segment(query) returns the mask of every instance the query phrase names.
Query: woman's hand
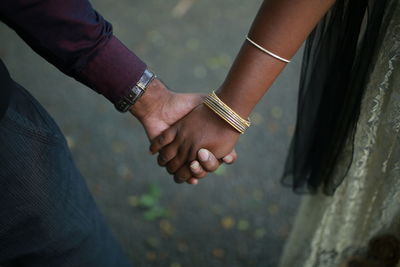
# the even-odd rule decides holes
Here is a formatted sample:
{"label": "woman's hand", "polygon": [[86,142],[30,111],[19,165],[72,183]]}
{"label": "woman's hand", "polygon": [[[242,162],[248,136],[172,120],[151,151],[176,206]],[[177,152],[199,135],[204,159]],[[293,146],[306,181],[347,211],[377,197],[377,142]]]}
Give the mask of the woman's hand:
{"label": "woman's hand", "polygon": [[221,159],[223,160],[217,160],[211,152],[203,148],[198,151],[197,156],[197,160],[190,162],[190,170],[193,177],[185,181],[190,184],[198,184],[198,180],[205,177],[208,173],[216,171],[221,164],[221,161],[226,164],[233,164],[237,159],[237,154],[235,150],[226,156]]}
{"label": "woman's hand", "polygon": [[[150,150],[153,154],[159,152],[158,161],[159,165],[166,166],[167,170],[170,174],[174,174],[175,181],[179,183],[186,181],[192,177],[189,164],[197,158],[197,154],[202,147],[208,150],[218,159],[222,158],[232,152],[240,134],[233,128],[207,107],[203,105],[199,105],[185,117],[168,129],[164,131],[161,135],[153,139],[151,143]],[[197,163],[192,163],[192,169],[195,169]]]}

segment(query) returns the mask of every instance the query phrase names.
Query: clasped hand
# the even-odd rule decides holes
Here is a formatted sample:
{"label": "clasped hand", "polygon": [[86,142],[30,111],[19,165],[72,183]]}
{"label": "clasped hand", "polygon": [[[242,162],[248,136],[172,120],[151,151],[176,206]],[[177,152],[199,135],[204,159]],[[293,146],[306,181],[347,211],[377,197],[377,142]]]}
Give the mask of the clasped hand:
{"label": "clasped hand", "polygon": [[236,154],[234,150],[234,146],[238,140],[239,134],[228,124],[206,107],[202,103],[204,96],[199,94],[180,94],[169,91],[162,82],[156,79],[150,85],[146,92],[133,107],[130,111],[136,117],[137,117],[144,127],[151,143],[150,150],[151,154],[159,153],[157,159],[160,166],[165,166],[168,172],[174,176],[174,180],[178,183],[186,182],[190,184],[197,184],[197,180],[206,176],[208,172],[215,171],[222,162],[229,163],[233,163],[236,159]]}
{"label": "clasped hand", "polygon": [[[183,118],[166,130],[159,136],[153,139],[151,143],[150,150],[153,154],[159,152],[158,159],[159,165],[164,166],[170,174],[174,174],[174,178],[177,183],[181,183],[191,178],[192,174],[189,165],[192,161],[196,160],[198,151],[203,148],[209,150],[217,159],[222,158],[231,152],[239,137],[239,133],[204,105],[200,104],[196,108]],[[191,166],[196,168],[196,163],[192,163]]]}

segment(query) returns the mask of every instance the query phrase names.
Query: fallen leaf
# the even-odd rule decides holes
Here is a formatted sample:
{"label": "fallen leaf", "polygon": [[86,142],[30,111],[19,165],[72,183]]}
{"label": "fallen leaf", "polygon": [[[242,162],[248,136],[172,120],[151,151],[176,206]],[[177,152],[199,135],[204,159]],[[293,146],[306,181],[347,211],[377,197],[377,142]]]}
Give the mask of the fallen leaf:
{"label": "fallen leaf", "polygon": [[217,56],[208,58],[207,62],[207,66],[211,69],[215,70],[216,69],[226,68],[229,67],[232,61],[231,57],[227,55],[221,55]]}
{"label": "fallen leaf", "polygon": [[184,16],[189,10],[192,6],[194,2],[194,0],[180,0],[177,4],[173,9],[172,12],[172,16],[178,18],[180,18]]}
{"label": "fallen leaf", "polygon": [[161,187],[159,185],[152,183],[154,184],[150,184],[149,189],[149,194],[156,198],[159,198],[161,195]]}
{"label": "fallen leaf", "polygon": [[213,213],[218,215],[222,213],[223,209],[221,206],[222,205],[213,205],[211,208],[211,209]]}
{"label": "fallen leaf", "polygon": [[234,218],[230,216],[225,216],[227,217],[222,218],[221,223],[222,227],[227,230],[232,229],[234,227],[235,223]]}
{"label": "fallen leaf", "polygon": [[182,241],[178,241],[177,245],[178,251],[182,253],[186,253],[189,249],[188,244],[186,242]]}
{"label": "fallen leaf", "polygon": [[169,217],[169,213],[168,210],[162,207],[158,206],[154,206],[144,212],[144,218],[149,221],[153,221],[157,219]]}
{"label": "fallen leaf", "polygon": [[146,243],[149,247],[154,248],[155,248],[159,247],[160,243],[160,240],[158,238],[154,237],[150,237],[146,239]]}
{"label": "fallen leaf", "polygon": [[146,254],[146,258],[150,261],[155,261],[157,258],[157,254],[155,252],[151,251],[152,252],[147,252]]}
{"label": "fallen leaf", "polygon": [[198,50],[199,46],[199,40],[195,39],[189,39],[188,41],[187,39],[186,46],[189,50],[195,51]]}
{"label": "fallen leaf", "polygon": [[156,198],[150,194],[143,194],[140,198],[139,200],[140,206],[145,207],[153,207],[157,202],[157,198]]}
{"label": "fallen leaf", "polygon": [[262,190],[256,189],[253,193],[253,198],[258,201],[262,200],[264,196],[264,192]]}
{"label": "fallen leaf", "polygon": [[278,119],[280,119],[282,117],[283,113],[281,107],[277,106],[274,106],[273,108],[272,106],[271,113],[273,117],[273,118]]}
{"label": "fallen leaf", "polygon": [[248,230],[250,225],[248,221],[246,220],[239,220],[237,227],[238,227],[238,230],[243,231],[244,231]]}
{"label": "fallen leaf", "polygon": [[279,125],[276,121],[270,120],[272,121],[268,121],[267,128],[269,133],[274,134],[278,131],[279,127]]}
{"label": "fallen leaf", "polygon": [[174,230],[174,229],[170,222],[164,219],[165,220],[161,220],[160,223],[159,222],[161,232],[169,236],[173,234]]}
{"label": "fallen leaf", "polygon": [[194,76],[199,79],[202,79],[206,77],[207,75],[207,69],[205,67],[201,66],[196,66],[193,71]]}
{"label": "fallen leaf", "polygon": [[270,215],[276,215],[279,211],[279,206],[276,204],[271,204],[268,208],[268,213],[269,211]]}
{"label": "fallen leaf", "polygon": [[131,171],[128,167],[128,166],[122,163],[123,164],[118,164],[117,169],[117,173],[119,177],[126,178],[130,176],[131,176],[132,172]]}
{"label": "fallen leaf", "polygon": [[265,236],[267,232],[265,228],[260,228],[256,229],[256,230],[254,234],[256,239],[260,239],[264,237]]}
{"label": "fallen leaf", "polygon": [[219,258],[220,258],[224,257],[225,253],[226,252],[222,249],[220,248],[216,248],[214,249],[213,249],[212,253],[214,257]]}
{"label": "fallen leaf", "polygon": [[114,153],[116,153],[120,154],[120,153],[124,152],[125,148],[125,145],[123,143],[119,142],[113,142],[112,145],[112,149]]}
{"label": "fallen leaf", "polygon": [[128,196],[128,204],[133,207],[137,207],[139,204],[139,197],[137,196]]}

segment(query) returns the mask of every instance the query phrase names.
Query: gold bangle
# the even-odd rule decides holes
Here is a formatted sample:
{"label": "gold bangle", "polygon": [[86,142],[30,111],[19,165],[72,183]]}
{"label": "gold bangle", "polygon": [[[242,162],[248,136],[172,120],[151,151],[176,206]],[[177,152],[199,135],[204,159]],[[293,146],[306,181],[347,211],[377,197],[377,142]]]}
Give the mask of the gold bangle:
{"label": "gold bangle", "polygon": [[235,120],[239,122],[239,124],[246,125],[247,127],[247,129],[250,125],[250,121],[243,119],[234,111],[222,101],[217,96],[213,91],[206,100],[206,101],[210,101],[212,103],[216,106],[220,108],[220,110],[227,114],[227,116],[230,116]]}
{"label": "gold bangle", "polygon": [[240,133],[242,134],[250,127],[251,123],[249,120],[245,120],[221,100],[220,100],[213,90],[207,97],[206,97],[203,103],[229,124],[236,130]]}
{"label": "gold bangle", "polygon": [[223,102],[222,102],[214,92],[211,92],[204,102],[208,104],[208,107],[218,114],[218,115],[224,119],[236,129],[240,132],[243,133],[250,125],[250,121],[247,121],[241,118],[239,115]]}
{"label": "gold bangle", "polygon": [[222,118],[227,122],[239,132],[242,133],[245,131],[245,127],[241,124],[236,121],[220,108],[216,106],[215,105],[215,104],[205,101],[204,104],[206,105],[218,115]]}

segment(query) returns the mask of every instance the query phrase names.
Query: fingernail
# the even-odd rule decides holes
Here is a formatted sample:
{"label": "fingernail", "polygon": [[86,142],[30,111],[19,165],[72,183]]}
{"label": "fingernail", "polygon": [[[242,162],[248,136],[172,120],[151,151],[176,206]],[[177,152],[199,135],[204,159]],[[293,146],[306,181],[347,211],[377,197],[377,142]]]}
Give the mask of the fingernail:
{"label": "fingernail", "polygon": [[193,184],[191,185],[197,185],[198,184],[198,180],[196,178],[194,181],[193,179]]}
{"label": "fingernail", "polygon": [[204,162],[207,161],[208,161],[209,157],[209,152],[205,149],[200,149],[199,152],[199,159]]}
{"label": "fingernail", "polygon": [[224,156],[224,161],[227,163],[231,163],[233,161],[233,157],[230,155],[225,157]]}
{"label": "fingernail", "polygon": [[193,171],[198,171],[199,170],[199,166],[200,166],[198,162],[196,161],[194,161],[190,166]]}

